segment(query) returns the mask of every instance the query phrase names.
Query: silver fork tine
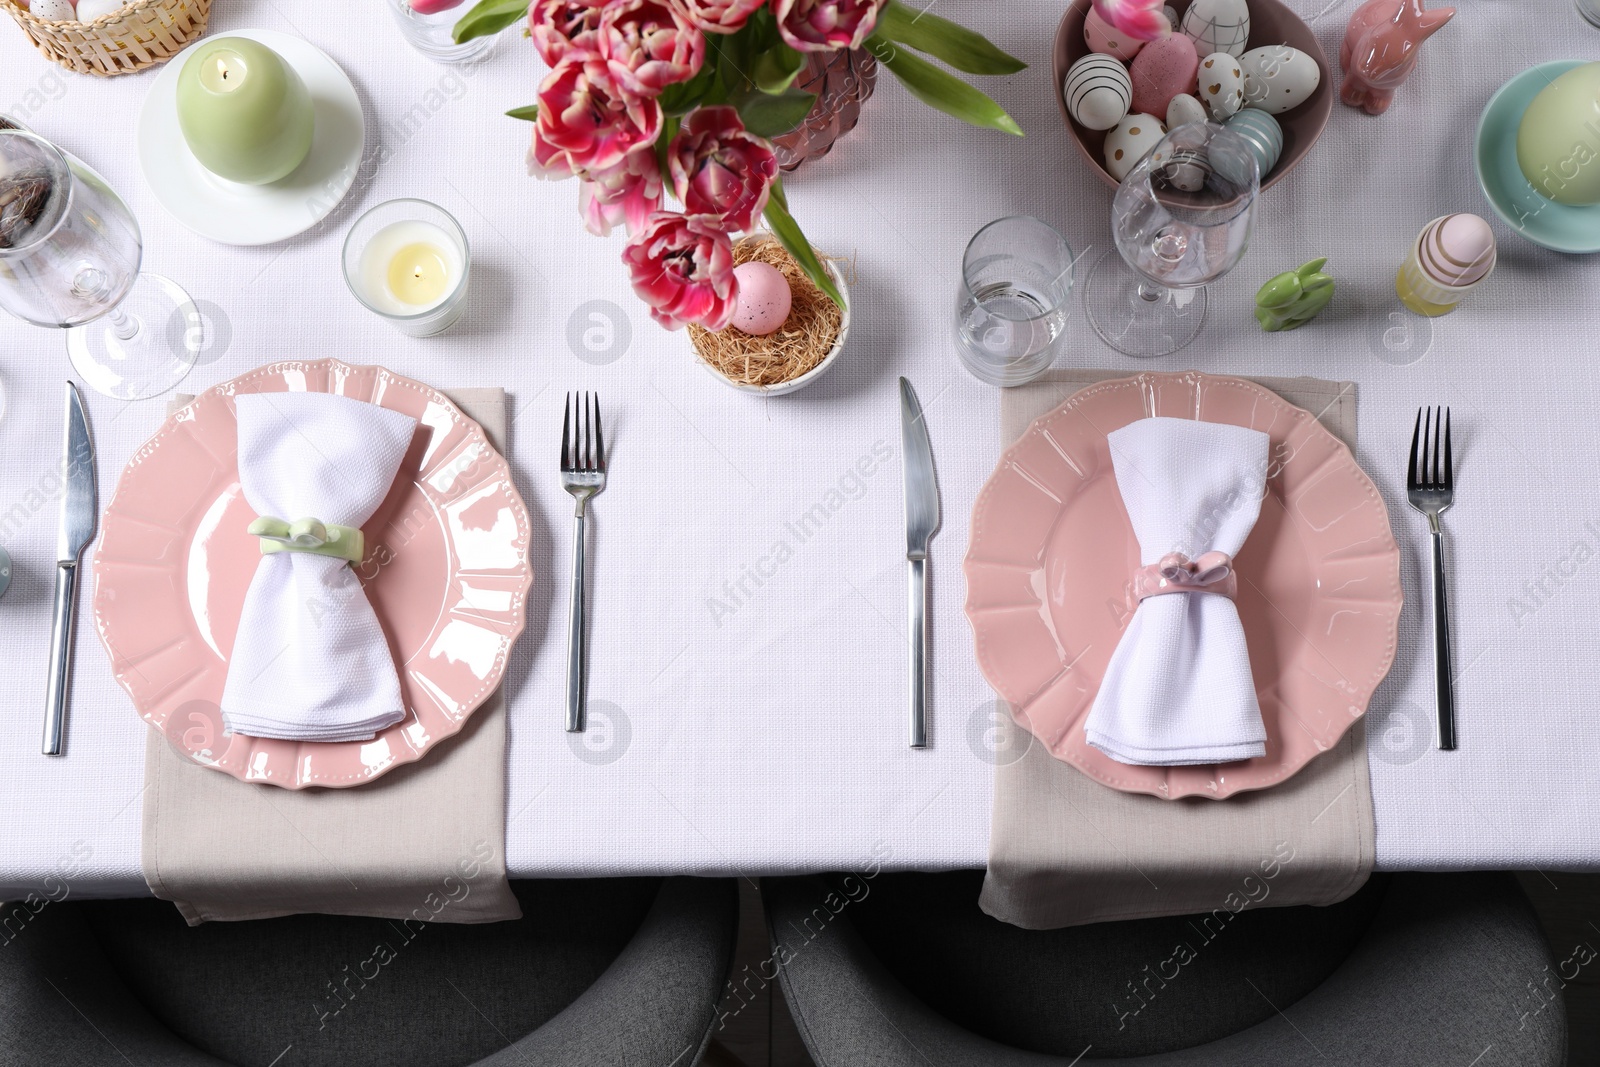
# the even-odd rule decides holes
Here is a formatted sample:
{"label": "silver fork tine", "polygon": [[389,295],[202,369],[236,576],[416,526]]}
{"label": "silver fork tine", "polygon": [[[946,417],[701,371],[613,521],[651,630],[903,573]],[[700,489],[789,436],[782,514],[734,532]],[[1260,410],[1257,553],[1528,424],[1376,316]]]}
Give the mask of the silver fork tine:
{"label": "silver fork tine", "polygon": [[570,436],[571,406],[571,395],[569,391],[564,402],[564,411],[562,435],[561,442],[560,469],[564,471],[571,469],[569,444]]}
{"label": "silver fork tine", "polygon": [[1419,408],[1414,429],[1407,474],[1407,487],[1408,491],[1416,490],[1419,486],[1418,472],[1420,468],[1419,464],[1423,410]]}
{"label": "silver fork tine", "polygon": [[1431,448],[1433,467],[1432,478],[1430,484],[1436,488],[1442,485],[1440,473],[1442,424],[1442,407],[1435,408],[1433,440]]}
{"label": "silver fork tine", "polygon": [[606,469],[606,464],[601,417],[601,412],[599,406],[598,395],[596,392],[594,399],[595,445],[598,470],[603,474]]}
{"label": "silver fork tine", "polygon": [[1451,452],[1450,425],[1450,412],[1448,407],[1445,411],[1444,449],[1444,487],[1448,490],[1453,489],[1453,464]]}

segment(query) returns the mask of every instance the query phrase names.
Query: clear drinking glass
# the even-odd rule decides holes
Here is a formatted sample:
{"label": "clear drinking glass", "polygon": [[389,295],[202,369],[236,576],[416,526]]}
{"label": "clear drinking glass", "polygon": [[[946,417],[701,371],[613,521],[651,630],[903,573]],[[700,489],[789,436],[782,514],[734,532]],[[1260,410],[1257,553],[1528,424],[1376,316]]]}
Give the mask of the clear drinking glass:
{"label": "clear drinking glass", "polygon": [[495,36],[478,37],[458,45],[453,38],[453,27],[471,7],[465,4],[433,14],[422,14],[416,11],[408,0],[385,0],[403,35],[416,50],[433,61],[443,64],[464,63],[481,55],[494,44]]}
{"label": "clear drinking glass", "polygon": [[1259,166],[1245,138],[1214,123],[1191,123],[1170,131],[1125,177],[1114,198],[1112,224],[1119,258],[1105,253],[1085,282],[1084,301],[1091,324],[1105,342],[1128,356],[1147,357],[1167,355],[1189,345],[1204,323],[1207,305],[1205,286],[1229,272],[1245,254],[1253,226],[1259,189]]}
{"label": "clear drinking glass", "polygon": [[0,308],[36,326],[67,329],[68,353],[78,374],[95,390],[118,399],[137,400],[169,391],[190,372],[198,350],[191,325],[202,321],[186,293],[170,280],[140,273],[142,246],[139,226],[123,202],[99,174],[38,136],[14,129],[0,129]]}
{"label": "clear drinking glass", "polygon": [[1000,219],[979,230],[966,249],[957,301],[958,354],[964,367],[979,380],[1005,388],[1028,383],[1049,369],[1069,316],[1067,305],[1073,285],[1073,254],[1065,239],[1052,227],[1038,218],[1021,216]]}
{"label": "clear drinking glass", "polygon": [[1576,6],[1580,14],[1591,24],[1600,27],[1600,0],[1576,0]]}

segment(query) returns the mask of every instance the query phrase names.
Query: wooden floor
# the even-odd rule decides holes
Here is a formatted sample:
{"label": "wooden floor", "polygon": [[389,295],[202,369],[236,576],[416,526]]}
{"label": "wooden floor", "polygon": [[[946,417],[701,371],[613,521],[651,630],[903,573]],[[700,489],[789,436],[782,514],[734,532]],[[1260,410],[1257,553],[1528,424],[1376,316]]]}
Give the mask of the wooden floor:
{"label": "wooden floor", "polygon": [[[1537,909],[1556,964],[1543,991],[1530,981],[1529,1007],[1536,1012],[1543,999],[1558,995],[1565,999],[1569,1022],[1570,1046],[1568,1067],[1600,1067],[1600,875],[1523,872],[1517,876]],[[741,928],[732,985],[722,1007],[723,1023],[703,1063],[708,1067],[813,1067],[777,985],[763,980],[762,974],[771,974],[769,940],[756,886],[741,880]]]}

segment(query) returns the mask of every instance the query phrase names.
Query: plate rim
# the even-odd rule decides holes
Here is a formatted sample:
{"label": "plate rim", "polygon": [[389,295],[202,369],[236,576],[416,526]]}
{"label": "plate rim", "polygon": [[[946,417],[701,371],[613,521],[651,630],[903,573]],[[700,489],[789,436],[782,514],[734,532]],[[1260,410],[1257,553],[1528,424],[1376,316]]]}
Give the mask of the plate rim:
{"label": "plate rim", "polygon": [[[1360,714],[1350,716],[1318,756],[1338,745],[1357,722],[1364,721],[1377,690],[1390,673],[1398,653],[1399,622],[1405,598],[1401,569],[1402,559],[1387,505],[1373,480],[1360,465],[1349,445],[1323,425],[1315,415],[1260,383],[1239,375],[1220,375],[1196,370],[1165,372],[1147,371],[1115,376],[1077,386],[1062,401],[1030,421],[1020,435],[1003,449],[972,505],[968,531],[976,528],[980,513],[1006,465],[1039,424],[1060,414],[1089,390],[1118,386],[1139,388],[1148,396],[1148,385],[1184,381],[1197,389],[1207,381],[1230,383],[1269,397],[1300,416],[1313,434],[1324,437],[1334,445],[1334,452],[1360,479],[1382,509],[1391,564],[1386,573],[1392,575],[1395,593],[1385,655],[1371,676],[1371,684],[1350,701],[1360,706]],[[1220,784],[1217,789],[1176,792],[1164,787],[1153,787],[1130,780],[1112,780],[1078,762],[1058,755],[1046,740],[1037,736],[1015,713],[1015,708],[996,686],[982,651],[983,636],[972,606],[972,583],[974,568],[987,562],[974,559],[971,534],[962,568],[968,591],[963,609],[974,643],[978,668],[998,701],[1012,710],[1012,722],[1042,744],[1052,760],[1069,765],[1091,779],[1118,791],[1173,800],[1201,797],[1219,802],[1235,795],[1272,788],[1298,775],[1316,756],[1311,757],[1274,778],[1247,784]],[[1232,764],[1213,764],[1209,767],[1226,767]]]}
{"label": "plate rim", "polygon": [[[445,718],[443,727],[432,732],[427,744],[419,750],[412,744],[393,750],[393,757],[377,770],[348,780],[308,779],[303,754],[296,754],[294,778],[287,780],[238,774],[232,769],[201,760],[173,743],[164,723],[157,725],[117,662],[119,658],[107,634],[103,592],[105,569],[102,564],[104,520],[92,554],[94,588],[91,598],[95,629],[117,684],[129,698],[136,714],[187,762],[225,774],[247,784],[273,786],[291,791],[313,788],[344,789],[370,784],[400,766],[422,761],[432,749],[464,730],[467,724],[503,684],[515,647],[528,628],[528,597],[537,577],[526,548],[516,574],[515,607],[505,634],[504,649],[481,694],[458,719]],[[495,447],[486,430],[441,389],[378,364],[352,364],[333,356],[276,360],[244,372],[197,393],[188,403],[169,413],[151,435],[139,445],[118,474],[110,499],[100,514],[110,515],[131,471],[145,461],[160,439],[171,433],[197,403],[237,395],[239,382],[292,370],[323,373],[327,379],[364,371],[414,389],[443,404],[488,448],[488,461],[497,467],[520,513],[520,523],[530,544],[533,536],[532,516],[514,478],[509,460]],[[328,743],[286,740],[273,742],[302,746]],[[372,742],[333,742],[340,745],[365,744]]]}

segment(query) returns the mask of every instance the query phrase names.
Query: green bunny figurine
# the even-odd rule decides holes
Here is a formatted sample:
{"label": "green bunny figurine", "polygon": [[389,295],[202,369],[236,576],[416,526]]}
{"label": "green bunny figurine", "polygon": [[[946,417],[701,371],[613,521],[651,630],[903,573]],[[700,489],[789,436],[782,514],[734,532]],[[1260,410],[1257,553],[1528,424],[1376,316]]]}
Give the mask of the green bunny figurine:
{"label": "green bunny figurine", "polygon": [[1320,272],[1327,258],[1318,258],[1293,271],[1285,272],[1269,280],[1257,293],[1255,317],[1265,331],[1272,332],[1295,329],[1312,319],[1326,307],[1334,295],[1335,283],[1333,277]]}

